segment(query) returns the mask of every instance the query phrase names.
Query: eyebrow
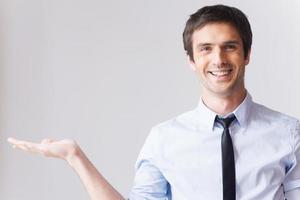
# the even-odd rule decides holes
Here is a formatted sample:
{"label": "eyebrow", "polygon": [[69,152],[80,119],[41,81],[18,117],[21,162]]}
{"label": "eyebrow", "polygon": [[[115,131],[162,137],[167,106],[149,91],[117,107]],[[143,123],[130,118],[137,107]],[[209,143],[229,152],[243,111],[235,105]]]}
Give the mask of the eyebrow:
{"label": "eyebrow", "polygon": [[[225,42],[221,44],[223,45],[240,45],[240,42],[237,40],[231,40],[227,41],[225,41]],[[214,44],[212,43],[199,43],[197,46],[197,48],[203,47],[206,46],[210,46]]]}
{"label": "eyebrow", "polygon": [[232,40],[224,42],[224,44],[229,44],[238,45],[241,43],[237,40]]}

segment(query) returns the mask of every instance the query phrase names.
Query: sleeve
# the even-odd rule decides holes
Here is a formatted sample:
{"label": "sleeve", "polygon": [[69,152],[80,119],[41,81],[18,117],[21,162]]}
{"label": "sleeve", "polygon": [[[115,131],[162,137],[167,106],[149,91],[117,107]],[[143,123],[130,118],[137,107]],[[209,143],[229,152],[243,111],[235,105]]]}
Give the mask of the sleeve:
{"label": "sleeve", "polygon": [[143,146],[140,152],[135,165],[135,169],[136,173],[135,174],[134,183],[131,191],[129,195],[129,200],[166,200],[170,199],[168,196],[169,185],[167,181],[160,170],[158,166],[159,162],[159,144],[158,131],[152,129]]}
{"label": "sleeve", "polygon": [[285,179],[283,185],[285,194],[287,192],[289,192],[295,190],[300,190],[300,123],[298,120],[296,124],[296,125],[292,132],[292,136],[291,140],[293,148],[293,154],[292,163],[288,170],[287,171]]}

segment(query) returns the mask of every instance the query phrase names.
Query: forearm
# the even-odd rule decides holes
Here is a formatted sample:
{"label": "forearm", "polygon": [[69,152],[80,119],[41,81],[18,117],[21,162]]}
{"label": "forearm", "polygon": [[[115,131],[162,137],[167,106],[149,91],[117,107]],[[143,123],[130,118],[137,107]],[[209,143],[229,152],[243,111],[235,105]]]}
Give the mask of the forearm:
{"label": "forearm", "polygon": [[86,188],[92,200],[124,200],[124,199],[121,194],[110,185],[89,160],[85,155],[82,150],[78,147],[74,152],[67,160],[70,165],[75,171],[79,176],[81,180]]}

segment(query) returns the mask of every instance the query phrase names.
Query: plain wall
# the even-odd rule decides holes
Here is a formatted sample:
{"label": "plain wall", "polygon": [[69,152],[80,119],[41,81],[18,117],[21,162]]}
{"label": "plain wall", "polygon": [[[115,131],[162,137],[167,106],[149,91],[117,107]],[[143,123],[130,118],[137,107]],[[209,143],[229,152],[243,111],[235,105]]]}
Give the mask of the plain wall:
{"label": "plain wall", "polygon": [[105,177],[126,197],[130,190],[134,175],[134,164],[139,151],[152,126],[195,107],[201,94],[199,82],[187,64],[182,42],[182,33],[187,16],[203,6],[220,3],[236,6],[246,13],[251,23],[254,35],[251,60],[246,71],[246,85],[254,100],[295,117],[300,118],[299,67],[300,26],[299,1],[224,1],[204,1],[194,0],[180,1],[142,0],[111,1],[97,0],[0,0],[0,163],[0,200],[18,200],[89,199],[79,179],[67,164],[63,160],[49,159],[13,150],[5,140],[10,136],[37,142],[46,137],[58,139],[67,138],[75,138],[91,160]]}

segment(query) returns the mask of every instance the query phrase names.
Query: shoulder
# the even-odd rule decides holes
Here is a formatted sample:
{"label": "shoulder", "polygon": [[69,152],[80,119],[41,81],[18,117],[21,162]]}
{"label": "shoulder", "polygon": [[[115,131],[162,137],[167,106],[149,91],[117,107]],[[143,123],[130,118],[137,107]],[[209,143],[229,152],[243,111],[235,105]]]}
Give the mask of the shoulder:
{"label": "shoulder", "polygon": [[180,132],[191,131],[196,130],[198,121],[197,116],[199,111],[197,109],[193,109],[193,110],[188,111],[178,115],[179,116],[176,116],[160,123],[152,127],[151,134],[163,136],[164,134],[165,136],[171,134],[178,132]]}
{"label": "shoulder", "polygon": [[147,156],[149,158],[157,158],[161,151],[161,148],[167,144],[171,141],[176,138],[177,133],[183,134],[187,128],[188,127],[192,127],[190,118],[191,120],[195,114],[195,110],[191,110],[191,111],[186,112],[179,115],[168,120],[162,122],[152,127],[149,134],[147,136],[142,149],[140,153],[143,157]]}
{"label": "shoulder", "polygon": [[266,123],[271,125],[274,124],[280,125],[289,129],[294,129],[298,127],[299,127],[299,120],[296,118],[286,114],[272,109],[266,106],[254,102],[252,107],[251,108],[251,120],[255,121],[259,121],[261,123]]}

